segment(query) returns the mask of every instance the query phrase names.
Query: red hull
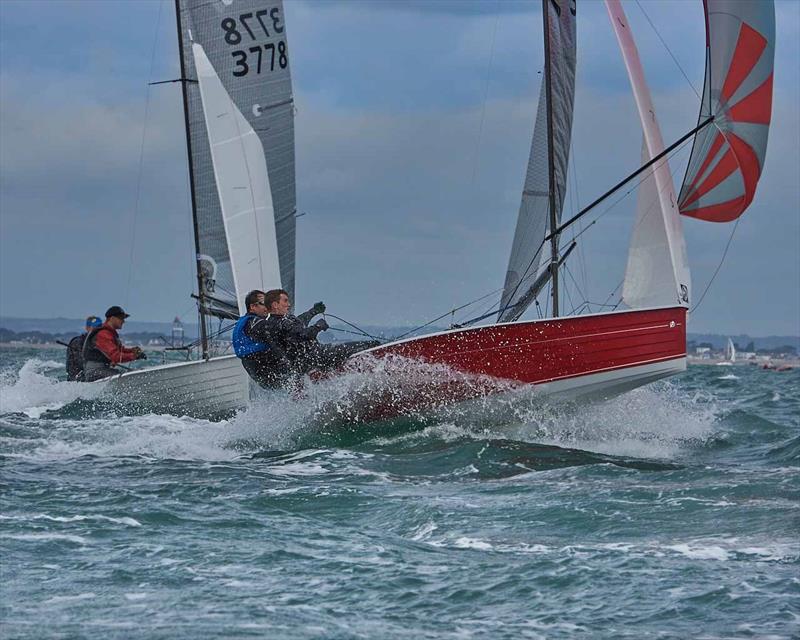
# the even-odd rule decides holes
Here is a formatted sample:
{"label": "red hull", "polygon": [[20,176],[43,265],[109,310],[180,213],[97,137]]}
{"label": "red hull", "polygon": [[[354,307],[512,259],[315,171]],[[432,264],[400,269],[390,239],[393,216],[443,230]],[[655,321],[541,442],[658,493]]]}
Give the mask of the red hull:
{"label": "red hull", "polygon": [[686,343],[686,310],[682,307],[662,309],[626,311],[458,329],[383,345],[356,356],[354,363],[369,363],[365,356],[371,356],[383,362],[412,362],[437,369],[421,375],[419,370],[402,380],[408,366],[397,366],[398,385],[388,391],[364,395],[350,407],[349,413],[355,410],[360,420],[382,419],[503,392],[525,385],[542,385],[543,389],[583,388],[606,389],[610,395],[680,371],[680,366],[661,366],[657,364],[678,362],[685,367]]}

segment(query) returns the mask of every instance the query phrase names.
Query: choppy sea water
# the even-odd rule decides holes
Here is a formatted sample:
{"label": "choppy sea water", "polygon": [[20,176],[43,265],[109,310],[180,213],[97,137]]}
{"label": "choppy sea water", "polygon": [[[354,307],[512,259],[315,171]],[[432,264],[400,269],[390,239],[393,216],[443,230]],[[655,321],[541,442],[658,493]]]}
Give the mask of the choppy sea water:
{"label": "choppy sea water", "polygon": [[305,414],[268,399],[222,423],[160,415],[121,416],[99,409],[87,413],[87,387],[58,380],[63,352],[0,350],[0,440],[2,487],[0,510],[0,638],[44,638],[793,638],[800,634],[800,371],[777,372],[748,367],[692,367],[683,375],[598,405],[547,405],[521,398],[492,417],[465,413],[428,420],[406,420],[382,431],[341,425],[323,434],[297,417]]}

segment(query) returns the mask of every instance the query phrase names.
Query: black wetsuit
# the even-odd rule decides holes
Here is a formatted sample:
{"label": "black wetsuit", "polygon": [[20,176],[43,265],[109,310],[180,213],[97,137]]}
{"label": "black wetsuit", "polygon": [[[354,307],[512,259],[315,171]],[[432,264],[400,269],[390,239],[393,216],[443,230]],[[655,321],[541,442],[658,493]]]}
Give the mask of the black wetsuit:
{"label": "black wetsuit", "polygon": [[67,346],[66,366],[67,374],[68,381],[83,381],[84,369],[84,362],[82,353],[85,340],[88,334],[84,333],[74,337],[69,342]]}
{"label": "black wetsuit", "polygon": [[272,388],[284,386],[312,370],[329,371],[339,367],[353,354],[380,343],[372,341],[353,342],[335,345],[321,344],[317,342],[317,336],[323,329],[315,325],[308,326],[309,321],[317,314],[310,310],[298,316],[289,314],[282,316],[271,314],[265,317],[252,317],[244,327],[244,333],[253,340],[271,345],[269,349],[243,358],[242,363],[249,375],[262,386]]}

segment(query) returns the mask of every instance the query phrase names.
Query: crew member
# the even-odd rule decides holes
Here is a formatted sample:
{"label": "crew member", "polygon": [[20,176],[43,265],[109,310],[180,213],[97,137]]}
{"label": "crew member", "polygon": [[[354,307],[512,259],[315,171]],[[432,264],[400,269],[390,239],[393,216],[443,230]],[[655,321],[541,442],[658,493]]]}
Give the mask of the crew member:
{"label": "crew member", "polygon": [[313,317],[326,311],[326,306],[320,301],[306,312],[297,316],[290,315],[291,304],[287,291],[280,289],[269,291],[264,295],[269,314],[265,320],[265,324],[272,337],[273,343],[285,353],[295,374],[304,374],[314,370],[325,372],[338,368],[353,354],[378,345],[378,341],[362,341],[337,344],[320,344],[317,339],[319,333],[330,328],[325,319],[318,320],[314,325],[308,326]]}
{"label": "crew member", "polygon": [[82,381],[84,372],[84,363],[82,354],[84,343],[88,334],[94,329],[100,327],[102,323],[101,319],[96,316],[90,316],[86,318],[85,327],[85,332],[72,338],[67,345],[66,367],[67,373],[67,379],[70,381]]}
{"label": "crew member", "polygon": [[284,385],[291,377],[291,366],[282,348],[275,344],[266,323],[269,316],[263,291],[253,290],[248,293],[245,299],[246,314],[239,318],[233,330],[232,341],[235,354],[239,357],[248,375],[264,388],[274,388]]}
{"label": "crew member", "polygon": [[125,362],[141,359],[146,359],[146,354],[138,347],[128,348],[123,346],[118,334],[128,316],[120,306],[112,306],[105,313],[106,320],[103,325],[91,331],[85,340],[83,349],[84,369],[84,381],[94,381],[120,373],[115,366]]}

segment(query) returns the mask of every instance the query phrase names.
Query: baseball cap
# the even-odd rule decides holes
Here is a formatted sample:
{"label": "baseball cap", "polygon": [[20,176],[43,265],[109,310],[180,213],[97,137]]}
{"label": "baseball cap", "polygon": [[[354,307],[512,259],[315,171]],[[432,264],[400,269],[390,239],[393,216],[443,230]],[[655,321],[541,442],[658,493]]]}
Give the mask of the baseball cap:
{"label": "baseball cap", "polygon": [[94,328],[102,326],[102,321],[98,316],[91,315],[86,318],[85,326],[88,326]]}
{"label": "baseball cap", "polygon": [[119,306],[112,306],[106,311],[105,316],[107,318],[114,317],[118,317],[124,319],[130,316]]}

